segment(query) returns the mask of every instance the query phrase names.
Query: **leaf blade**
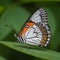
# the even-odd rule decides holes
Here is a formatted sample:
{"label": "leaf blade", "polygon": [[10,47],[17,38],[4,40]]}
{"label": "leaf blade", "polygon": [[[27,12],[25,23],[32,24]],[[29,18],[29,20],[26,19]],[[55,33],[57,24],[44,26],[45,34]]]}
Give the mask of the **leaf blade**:
{"label": "leaf blade", "polygon": [[[59,59],[58,60],[60,59],[60,53],[50,50],[46,50],[44,49],[45,50],[41,49],[43,50],[38,49],[40,48],[36,49],[37,47],[33,49],[29,48],[31,47],[27,48],[26,49],[26,46],[30,46],[31,45],[27,45],[15,42],[6,42],[0,41],[0,43],[1,43],[6,46],[8,46],[8,47],[18,51],[21,52],[22,52],[29,55],[40,58],[53,60]],[[21,46],[25,46],[25,47],[21,47]],[[32,48],[35,47],[34,45]]]}

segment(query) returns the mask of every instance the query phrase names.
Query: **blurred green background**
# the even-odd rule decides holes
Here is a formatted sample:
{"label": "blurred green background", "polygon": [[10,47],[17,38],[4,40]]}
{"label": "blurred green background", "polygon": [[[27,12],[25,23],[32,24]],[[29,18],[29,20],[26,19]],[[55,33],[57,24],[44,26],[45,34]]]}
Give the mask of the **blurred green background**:
{"label": "blurred green background", "polygon": [[[57,0],[53,1],[47,1],[49,0],[44,1],[40,0],[0,0],[0,60],[60,60],[60,2],[55,1]],[[42,47],[33,46],[25,44],[20,44],[22,43],[17,42],[17,40],[14,36],[14,34],[19,32],[21,28],[24,23],[32,14],[32,13],[38,9],[40,8],[45,8],[47,11],[48,22],[51,30],[51,39],[49,45],[46,47],[44,47],[40,48]]]}

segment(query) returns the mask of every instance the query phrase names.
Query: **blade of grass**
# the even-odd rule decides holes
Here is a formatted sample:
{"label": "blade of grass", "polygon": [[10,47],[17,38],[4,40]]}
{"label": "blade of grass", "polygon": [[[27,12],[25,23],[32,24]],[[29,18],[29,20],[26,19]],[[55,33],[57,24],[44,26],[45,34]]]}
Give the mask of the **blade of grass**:
{"label": "blade of grass", "polygon": [[0,41],[0,43],[12,49],[16,50],[20,52],[22,52],[29,55],[40,58],[53,60],[60,60],[60,53],[50,50],[49,50],[42,48],[42,49],[38,47],[25,44],[23,44],[15,42],[10,42],[4,41]]}

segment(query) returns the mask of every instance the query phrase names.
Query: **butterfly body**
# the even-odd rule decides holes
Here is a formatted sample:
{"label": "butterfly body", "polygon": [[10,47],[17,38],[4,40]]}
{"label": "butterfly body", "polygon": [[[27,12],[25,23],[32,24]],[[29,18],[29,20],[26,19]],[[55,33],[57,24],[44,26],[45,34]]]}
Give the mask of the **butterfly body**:
{"label": "butterfly body", "polygon": [[49,26],[47,22],[47,18],[45,10],[41,8],[42,9],[37,10],[31,17],[28,21],[27,19],[27,23],[26,21],[25,24],[24,24],[22,29],[20,31],[18,35],[19,36],[15,35],[15,37],[17,37],[17,38],[20,42],[29,44],[39,46],[39,45],[42,46],[47,46],[48,42],[49,44],[50,36],[50,30]]}

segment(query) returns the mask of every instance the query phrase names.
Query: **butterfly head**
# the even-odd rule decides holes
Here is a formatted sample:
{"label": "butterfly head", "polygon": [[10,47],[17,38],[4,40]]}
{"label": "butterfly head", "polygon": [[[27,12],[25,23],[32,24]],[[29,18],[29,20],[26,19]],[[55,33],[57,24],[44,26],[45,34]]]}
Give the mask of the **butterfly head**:
{"label": "butterfly head", "polygon": [[17,39],[19,42],[23,43],[22,37],[19,36],[15,34],[14,35]]}

